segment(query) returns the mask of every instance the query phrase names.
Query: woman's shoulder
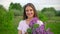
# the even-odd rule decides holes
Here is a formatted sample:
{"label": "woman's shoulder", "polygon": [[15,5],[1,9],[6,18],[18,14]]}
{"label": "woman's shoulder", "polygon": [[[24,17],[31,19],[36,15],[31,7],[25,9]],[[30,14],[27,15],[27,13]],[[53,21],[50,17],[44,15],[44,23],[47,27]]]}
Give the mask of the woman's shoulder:
{"label": "woman's shoulder", "polygon": [[26,21],[24,20],[20,20],[20,22],[18,23],[22,24]]}
{"label": "woman's shoulder", "polygon": [[37,24],[42,25],[44,25],[43,21],[39,20],[37,20]]}

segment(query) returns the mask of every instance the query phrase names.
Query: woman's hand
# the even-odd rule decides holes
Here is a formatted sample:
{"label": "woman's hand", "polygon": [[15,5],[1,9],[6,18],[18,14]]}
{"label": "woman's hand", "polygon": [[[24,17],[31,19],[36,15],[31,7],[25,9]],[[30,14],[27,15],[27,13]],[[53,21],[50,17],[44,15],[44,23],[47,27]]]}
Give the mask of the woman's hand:
{"label": "woman's hand", "polygon": [[22,31],[20,30],[19,29],[18,34],[22,34]]}
{"label": "woman's hand", "polygon": [[24,34],[29,34],[27,32]]}

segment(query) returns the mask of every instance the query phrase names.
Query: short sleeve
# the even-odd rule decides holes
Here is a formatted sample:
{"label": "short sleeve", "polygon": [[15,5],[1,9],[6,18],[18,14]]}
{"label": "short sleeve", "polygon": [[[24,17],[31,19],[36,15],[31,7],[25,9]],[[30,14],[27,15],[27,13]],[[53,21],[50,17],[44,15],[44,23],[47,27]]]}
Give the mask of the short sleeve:
{"label": "short sleeve", "polygon": [[18,30],[22,30],[23,29],[23,25],[22,21],[20,21],[18,26]]}
{"label": "short sleeve", "polygon": [[41,26],[42,25],[44,25],[42,21],[38,20],[37,23],[38,24]]}

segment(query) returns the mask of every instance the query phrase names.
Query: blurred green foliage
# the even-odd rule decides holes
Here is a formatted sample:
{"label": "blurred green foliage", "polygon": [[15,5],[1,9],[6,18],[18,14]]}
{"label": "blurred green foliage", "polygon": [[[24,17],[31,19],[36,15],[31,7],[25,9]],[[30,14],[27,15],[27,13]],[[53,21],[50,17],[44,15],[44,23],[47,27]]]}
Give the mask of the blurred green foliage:
{"label": "blurred green foliage", "polygon": [[[4,32],[11,32],[11,29],[13,29],[13,25],[14,13],[12,11],[8,11],[1,5],[0,4],[0,34],[3,34],[1,32],[6,31]],[[7,34],[9,33],[5,33]]]}
{"label": "blurred green foliage", "polygon": [[59,9],[56,13],[56,16],[60,16],[60,12]]}
{"label": "blurred green foliage", "polygon": [[51,17],[55,16],[56,15],[56,11],[55,8],[51,7],[49,8],[43,8],[41,11],[43,14],[50,18]]}
{"label": "blurred green foliage", "polygon": [[9,7],[10,8],[8,9],[13,11],[15,16],[22,16],[23,14],[23,9],[21,5],[19,4],[21,3],[15,3],[11,2]]}

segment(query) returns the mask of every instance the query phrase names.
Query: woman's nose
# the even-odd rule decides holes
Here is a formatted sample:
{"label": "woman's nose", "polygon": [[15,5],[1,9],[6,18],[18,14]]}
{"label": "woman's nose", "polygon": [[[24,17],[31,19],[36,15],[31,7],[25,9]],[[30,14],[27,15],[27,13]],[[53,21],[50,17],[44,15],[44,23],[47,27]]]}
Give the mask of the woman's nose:
{"label": "woman's nose", "polygon": [[31,13],[30,9],[28,12]]}

